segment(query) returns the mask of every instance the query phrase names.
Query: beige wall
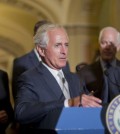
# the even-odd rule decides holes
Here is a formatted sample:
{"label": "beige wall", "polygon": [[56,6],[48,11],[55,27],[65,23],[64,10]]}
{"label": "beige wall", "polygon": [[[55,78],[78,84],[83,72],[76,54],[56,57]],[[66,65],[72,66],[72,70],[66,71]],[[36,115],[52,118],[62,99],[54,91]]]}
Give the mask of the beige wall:
{"label": "beige wall", "polygon": [[98,28],[99,27],[93,26],[86,26],[77,25],[73,26],[67,26],[66,28],[70,38],[69,55],[69,60],[71,68],[71,69],[74,73],[75,69],[75,66],[80,62],[84,62],[91,63],[92,60],[95,52],[95,50],[97,47]]}

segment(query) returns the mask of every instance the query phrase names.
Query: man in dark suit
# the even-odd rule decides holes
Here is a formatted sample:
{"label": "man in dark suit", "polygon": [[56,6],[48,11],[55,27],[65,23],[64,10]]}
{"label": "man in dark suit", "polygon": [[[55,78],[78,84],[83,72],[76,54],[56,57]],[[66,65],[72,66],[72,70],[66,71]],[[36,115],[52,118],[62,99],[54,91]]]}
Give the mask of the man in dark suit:
{"label": "man in dark suit", "polygon": [[7,73],[1,70],[0,71],[0,134],[5,134],[5,131],[8,126],[13,120],[14,115],[12,106],[11,105],[10,101],[9,86],[8,77]]}
{"label": "man in dark suit", "polygon": [[[27,70],[28,70],[33,67],[37,65],[38,65],[41,60],[41,59],[37,52],[36,48],[33,48],[31,51],[24,55],[20,57],[14,59],[13,64],[12,79],[12,91],[14,100],[15,100],[16,94],[17,93],[16,88],[16,82],[18,78],[21,74]],[[47,23],[51,23],[45,20],[40,20],[42,21],[38,21],[35,25],[34,28],[33,32],[34,31],[33,35],[34,37],[36,33],[38,28],[43,25]]]}
{"label": "man in dark suit", "polygon": [[[39,28],[34,38],[34,42],[36,45],[37,50],[40,55],[43,61],[39,63],[39,65],[27,71],[20,76],[17,83],[18,91],[15,104],[15,117],[18,122],[26,127],[32,128],[47,129],[54,129],[58,120],[60,112],[61,111],[63,107],[67,107],[76,106],[76,107],[83,106],[101,107],[101,100],[93,96],[91,96],[84,94],[83,89],[83,85],[80,85],[78,76],[76,74],[72,73],[69,71],[64,71],[62,68],[66,66],[69,41],[68,36],[63,27],[53,24],[45,24],[45,25]],[[59,75],[60,74],[62,75],[61,79]]]}
{"label": "man in dark suit", "polygon": [[115,66],[117,67],[111,67],[111,68],[106,71],[108,72],[105,72],[108,78],[109,84],[110,85],[108,85],[110,90],[108,91],[110,92],[109,95],[110,100],[114,99],[117,95],[120,95],[120,79],[119,81],[120,77],[120,66]]}
{"label": "man in dark suit", "polygon": [[[93,95],[101,99],[102,99],[103,103],[109,103],[116,95],[120,94],[120,90],[119,86],[115,84],[116,82],[112,79],[114,79],[114,76],[117,77],[116,75],[120,74],[115,72],[118,71],[119,73],[120,68],[119,69],[120,63],[120,62],[116,57],[117,48],[120,43],[120,35],[116,28],[110,27],[104,27],[100,32],[99,36],[100,52],[100,58],[96,61],[90,65],[86,66],[82,69],[78,73],[80,77],[81,77],[85,80],[86,86],[90,93],[91,92],[95,94]],[[110,73],[106,77],[106,71]],[[105,94],[106,90],[108,90],[107,93],[106,92]],[[114,81],[114,83],[112,83],[112,81]]]}
{"label": "man in dark suit", "polygon": [[[38,53],[36,49],[36,46],[33,50],[26,54],[22,56],[15,59],[14,58],[13,65],[12,84],[12,90],[14,101],[15,99],[17,90],[16,89],[16,82],[19,76],[24,72],[34,67],[39,64],[40,61],[41,63],[41,58]],[[45,24],[50,23],[49,21],[43,20],[41,21],[39,21],[35,24],[34,29],[34,35],[33,33],[34,37],[36,33],[38,29],[38,28]],[[70,70],[68,62],[65,68],[64,66],[64,70],[68,71]]]}

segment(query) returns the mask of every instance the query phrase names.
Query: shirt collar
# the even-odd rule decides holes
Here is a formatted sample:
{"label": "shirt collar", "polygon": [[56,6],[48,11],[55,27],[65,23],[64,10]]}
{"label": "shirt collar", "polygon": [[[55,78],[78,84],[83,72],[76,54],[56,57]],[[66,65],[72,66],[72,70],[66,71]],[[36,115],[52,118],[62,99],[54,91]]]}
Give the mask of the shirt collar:
{"label": "shirt collar", "polygon": [[[102,60],[101,56],[100,58],[100,62],[103,70],[107,69],[105,68],[106,64],[106,62]],[[114,59],[114,60],[110,62],[110,63],[112,67],[116,67],[116,59]]]}
{"label": "shirt collar", "polygon": [[43,61],[42,60],[35,47],[34,50],[34,51],[39,61]]}
{"label": "shirt collar", "polygon": [[48,66],[48,65],[43,62],[41,63],[50,71],[52,75],[56,78],[57,75],[59,71],[61,71],[63,75],[62,69],[58,70],[53,69]]}

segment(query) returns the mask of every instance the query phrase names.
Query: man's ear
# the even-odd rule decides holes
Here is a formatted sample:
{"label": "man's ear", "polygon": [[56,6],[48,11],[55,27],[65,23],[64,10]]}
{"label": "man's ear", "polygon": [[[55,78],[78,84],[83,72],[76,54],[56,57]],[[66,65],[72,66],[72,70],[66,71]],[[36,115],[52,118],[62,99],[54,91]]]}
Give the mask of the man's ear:
{"label": "man's ear", "polygon": [[39,55],[43,57],[45,56],[44,53],[44,48],[42,48],[38,46],[36,46],[36,49]]}

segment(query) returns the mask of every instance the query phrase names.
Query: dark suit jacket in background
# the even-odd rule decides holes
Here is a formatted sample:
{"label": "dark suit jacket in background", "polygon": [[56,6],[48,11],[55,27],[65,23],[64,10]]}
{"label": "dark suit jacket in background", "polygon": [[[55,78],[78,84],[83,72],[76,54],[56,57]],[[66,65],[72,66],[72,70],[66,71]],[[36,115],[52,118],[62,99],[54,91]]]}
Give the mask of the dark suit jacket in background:
{"label": "dark suit jacket in background", "polygon": [[11,121],[13,121],[14,114],[13,111],[10,101],[9,87],[8,83],[9,85],[8,81],[8,77],[7,73],[1,70],[0,71],[0,110],[5,110],[7,112],[8,116],[8,122],[4,124],[1,124],[0,122],[0,134],[4,133],[5,131],[5,130]]}
{"label": "dark suit jacket in background", "polygon": [[[90,93],[93,89],[94,93],[95,91],[94,95],[99,98],[101,99],[103,90],[104,82],[104,76],[102,68],[100,62],[100,60],[97,61],[90,65],[86,66],[79,71],[78,74],[81,78],[85,81],[86,87]],[[119,73],[118,74],[116,73],[118,71],[119,72],[120,62],[118,59],[117,62],[117,68],[115,72],[115,68],[114,67],[110,68],[112,69],[109,71],[114,73],[111,75],[116,75],[116,78],[120,77],[120,75],[118,76]],[[119,88],[116,88],[115,84],[111,83],[112,88],[111,90],[117,89],[118,90],[117,93],[119,92]],[[113,96],[116,96],[116,94],[114,91],[115,95]],[[112,96],[111,100],[113,98]]]}
{"label": "dark suit jacket in background", "polygon": [[16,89],[16,82],[18,78],[21,74],[27,70],[29,70],[29,69],[34,67],[38,65],[39,63],[39,61],[33,49],[32,51],[20,57],[15,59],[13,62],[13,66],[12,79],[12,89],[13,97],[15,100],[16,92],[17,92]]}
{"label": "dark suit jacket in background", "polygon": [[[18,121],[21,124],[33,126],[31,127],[36,128],[42,128],[46,129],[47,128],[52,129],[54,128],[56,124],[56,120],[59,118],[59,114],[62,109],[64,106],[64,102],[65,98],[61,90],[59,85],[56,80],[46,67],[41,64],[43,63],[38,63],[40,64],[36,67],[27,71],[20,76],[18,80],[18,91],[16,99],[15,108],[15,116]],[[70,94],[71,98],[78,96],[83,92],[83,89],[82,84],[80,88],[79,78],[75,74],[68,72],[64,72],[64,74],[69,86]],[[57,110],[58,112],[58,113],[56,112]]]}
{"label": "dark suit jacket in background", "polygon": [[[13,67],[12,78],[12,89],[13,97],[15,100],[16,92],[17,92],[16,87],[17,87],[16,82],[19,76],[24,72],[38,65],[39,63],[38,57],[36,55],[33,49],[32,51],[20,57],[15,59],[13,63]],[[70,71],[69,65],[68,62],[65,68],[64,66],[64,70],[66,71]]]}
{"label": "dark suit jacket in background", "polygon": [[106,75],[107,75],[109,83],[108,81],[109,86],[108,84],[109,87],[109,89],[110,95],[109,93],[110,97],[109,95],[110,101],[116,97],[118,95],[120,95],[120,66],[116,66],[118,67],[113,67],[108,70]]}

